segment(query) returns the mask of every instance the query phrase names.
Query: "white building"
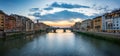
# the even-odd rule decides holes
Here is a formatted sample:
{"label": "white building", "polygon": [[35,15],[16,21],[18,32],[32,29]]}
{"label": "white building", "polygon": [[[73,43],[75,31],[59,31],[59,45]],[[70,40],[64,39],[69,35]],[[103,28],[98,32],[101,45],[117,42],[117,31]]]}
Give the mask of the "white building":
{"label": "white building", "polygon": [[88,19],[84,21],[83,20],[80,27],[81,31],[91,31],[92,24],[92,20],[90,19]]}
{"label": "white building", "polygon": [[118,10],[118,11],[106,14],[102,16],[103,22],[103,28],[102,29],[104,30],[102,31],[115,33],[120,33],[120,10]]}

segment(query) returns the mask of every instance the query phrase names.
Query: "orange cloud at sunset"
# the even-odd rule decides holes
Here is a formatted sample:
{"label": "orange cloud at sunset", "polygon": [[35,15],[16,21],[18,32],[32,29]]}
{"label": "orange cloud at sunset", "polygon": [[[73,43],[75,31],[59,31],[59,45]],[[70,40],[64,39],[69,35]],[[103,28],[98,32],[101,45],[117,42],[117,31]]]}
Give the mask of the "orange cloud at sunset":
{"label": "orange cloud at sunset", "polygon": [[[68,20],[55,21],[40,21],[48,25],[58,27],[70,27],[74,25],[76,21],[77,22],[82,22],[84,20],[80,18],[73,19],[75,18],[73,18]],[[35,17],[32,16],[28,16],[28,17],[36,23]]]}
{"label": "orange cloud at sunset", "polygon": [[66,20],[58,21],[43,21],[43,23],[44,23],[51,26],[60,27],[70,27],[74,25],[76,23],[74,22],[79,22],[83,21],[83,19],[77,18],[75,19]]}
{"label": "orange cloud at sunset", "polygon": [[44,23],[51,26],[60,27],[69,27],[75,24],[73,23],[75,22],[63,21],[59,21],[55,22],[49,21],[44,21]]}

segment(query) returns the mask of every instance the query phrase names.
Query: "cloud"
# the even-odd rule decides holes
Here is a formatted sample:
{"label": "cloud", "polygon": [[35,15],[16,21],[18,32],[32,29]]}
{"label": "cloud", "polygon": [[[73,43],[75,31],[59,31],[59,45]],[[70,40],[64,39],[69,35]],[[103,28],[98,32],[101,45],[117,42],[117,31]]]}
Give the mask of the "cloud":
{"label": "cloud", "polygon": [[[40,13],[40,15],[47,15],[47,14],[53,14],[57,12],[61,12],[61,11],[64,11],[67,10],[67,11],[71,11],[71,12],[77,12],[77,13],[83,14],[87,16],[96,16],[105,13],[105,11],[108,11],[108,9],[107,9],[108,7],[106,6],[106,7],[101,7],[95,4],[93,5],[93,7],[83,6],[83,5],[78,5],[78,4],[67,4],[67,3],[59,3],[59,2],[54,2],[54,3],[52,3],[51,5],[47,5],[47,7],[46,8],[43,8],[43,10],[39,10],[39,8],[32,8],[31,11],[35,11],[35,12],[39,10]],[[42,9],[42,8],[41,9]],[[60,15],[59,15],[60,16]],[[46,17],[47,17],[47,16]]]}
{"label": "cloud", "polygon": [[[48,14],[40,16],[41,19],[39,20],[46,21],[56,21],[65,20],[69,20],[73,18],[78,18],[85,19],[89,17],[85,15],[77,12],[72,12],[67,10],[63,10],[65,11],[56,12],[53,14]],[[34,16],[38,16],[38,14],[34,14]]]}
{"label": "cloud", "polygon": [[[66,10],[68,11],[75,12],[86,15],[87,16],[95,16],[99,14],[104,12],[102,8],[101,7],[102,10],[89,7],[88,6],[76,5],[64,3],[53,2],[55,3],[50,4],[52,5],[46,5],[49,7],[43,8],[43,9],[40,13],[41,15],[54,14],[54,13]],[[96,5],[92,6],[95,7],[96,7]]]}
{"label": "cloud", "polygon": [[55,7],[62,8],[66,8],[70,9],[75,8],[91,8],[89,6],[85,6],[76,4],[72,4],[62,3],[55,2],[51,5],[49,6],[51,7]]}
{"label": "cloud", "polygon": [[66,9],[60,8],[53,8],[53,10],[42,10],[41,15],[51,14],[55,14],[53,13],[63,11]]}
{"label": "cloud", "polygon": [[44,8],[44,10],[53,10],[53,8],[51,7],[47,7],[49,8]]}
{"label": "cloud", "polygon": [[[65,20],[69,20],[73,18],[74,20],[75,18],[88,19],[89,18],[90,19],[96,16],[98,16],[106,12],[104,11],[107,10],[108,10],[108,6],[104,7],[106,6],[102,7],[99,6],[95,4],[94,3],[93,7],[90,7],[76,4],[72,4],[62,3],[55,2],[50,5],[46,5],[48,6],[45,8],[42,9],[44,10],[40,10],[39,9],[40,8],[33,8],[30,10],[35,11],[33,14],[32,15],[32,16],[40,18],[40,20],[45,21],[54,21]],[[35,12],[37,11],[38,11],[38,10],[40,11],[39,12]]]}
{"label": "cloud", "polygon": [[74,25],[75,22],[71,22],[67,20],[64,20],[60,21],[43,21],[45,24],[56,27],[69,27],[73,25]]}
{"label": "cloud", "polygon": [[96,4],[94,4],[92,8],[96,10],[101,11],[103,13],[111,12],[111,11],[115,9],[113,8],[109,8],[111,7],[107,5],[101,6],[100,6]]}
{"label": "cloud", "polygon": [[84,19],[79,18],[73,19],[75,18],[69,20],[72,22],[82,22]]}
{"label": "cloud", "polygon": [[40,17],[41,16],[39,12],[36,12],[31,15],[35,17]]}
{"label": "cloud", "polygon": [[39,8],[31,8],[30,11],[31,12],[39,11]]}
{"label": "cloud", "polygon": [[48,10],[50,11],[46,10],[48,11],[44,10],[41,12],[41,15],[51,14],[55,14],[54,13],[66,10],[68,11],[75,12],[86,15],[87,16],[94,16],[98,14],[100,14],[101,11],[100,10],[96,10],[91,8],[77,8],[69,9],[59,8],[55,8],[52,10]]}

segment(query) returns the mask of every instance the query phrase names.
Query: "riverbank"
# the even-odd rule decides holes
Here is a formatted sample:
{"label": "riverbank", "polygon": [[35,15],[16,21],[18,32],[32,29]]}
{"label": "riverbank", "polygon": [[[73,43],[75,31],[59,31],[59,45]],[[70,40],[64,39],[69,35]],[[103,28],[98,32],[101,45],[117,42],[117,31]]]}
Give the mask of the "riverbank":
{"label": "riverbank", "polygon": [[93,38],[104,40],[105,40],[116,43],[120,44],[120,35],[118,34],[107,33],[99,32],[87,32],[75,31],[77,33],[81,34],[92,37]]}
{"label": "riverbank", "polygon": [[40,31],[35,31],[23,32],[9,32],[3,33],[0,35],[0,39],[4,38],[13,37],[18,37],[22,35],[24,36],[25,35],[37,34],[38,33],[47,32],[44,30],[38,30]]}
{"label": "riverbank", "polygon": [[5,41],[12,40],[19,39],[27,37],[33,38],[35,36],[46,34],[45,30],[44,32],[37,33],[31,34],[22,34],[11,36],[7,36],[3,38],[0,38],[0,41]]}

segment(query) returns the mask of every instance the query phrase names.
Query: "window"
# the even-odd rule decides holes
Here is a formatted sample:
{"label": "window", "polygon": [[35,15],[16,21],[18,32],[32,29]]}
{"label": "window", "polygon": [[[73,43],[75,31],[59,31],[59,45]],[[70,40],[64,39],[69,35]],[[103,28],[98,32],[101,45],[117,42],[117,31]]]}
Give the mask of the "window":
{"label": "window", "polygon": [[115,27],[115,24],[114,25]]}
{"label": "window", "polygon": [[119,21],[116,22],[119,23]]}
{"label": "window", "polygon": [[118,24],[117,25],[118,27]]}
{"label": "window", "polygon": [[119,27],[116,28],[119,29]]}
{"label": "window", "polygon": [[4,18],[4,16],[1,17]]}
{"label": "window", "polygon": [[3,20],[2,18],[1,20]]}

